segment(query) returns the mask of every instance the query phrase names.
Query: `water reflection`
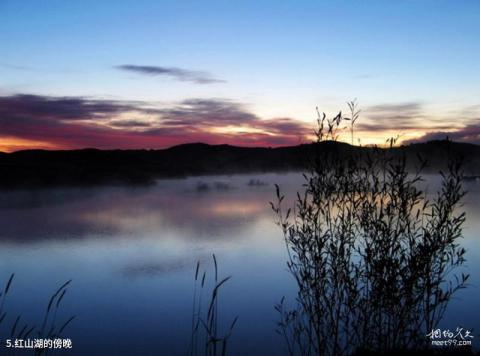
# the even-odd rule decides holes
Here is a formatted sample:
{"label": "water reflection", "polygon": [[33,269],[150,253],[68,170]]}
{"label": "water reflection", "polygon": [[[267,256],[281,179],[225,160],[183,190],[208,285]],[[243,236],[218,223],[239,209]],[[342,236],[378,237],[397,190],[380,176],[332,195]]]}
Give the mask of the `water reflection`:
{"label": "water reflection", "polygon": [[[247,185],[248,178],[228,177],[205,184],[205,179],[193,178],[180,181],[161,181],[156,187],[140,188],[116,187],[104,188],[76,189],[6,192],[2,193],[0,204],[0,223],[2,227],[0,234],[1,240],[27,241],[57,238],[62,239],[88,238],[100,234],[105,237],[115,237],[148,232],[162,235],[166,230],[173,228],[184,231],[186,238],[217,238],[228,230],[240,229],[257,215],[265,213],[265,208],[271,197],[271,189],[267,186],[257,186]],[[199,184],[208,188],[198,189]]]}
{"label": "water reflection", "polygon": [[[231,342],[234,355],[252,355],[281,354],[283,350],[282,340],[274,332],[277,315],[272,307],[283,295],[292,298],[296,287],[286,271],[286,253],[281,233],[273,222],[273,215],[268,204],[274,195],[273,183],[280,184],[287,197],[292,198],[303,182],[300,174],[266,174],[258,176],[202,177],[163,181],[152,187],[119,187],[0,192],[0,280],[4,282],[12,271],[17,275],[8,307],[12,316],[20,313],[32,322],[40,319],[51,292],[63,282],[72,278],[73,283],[64,300],[64,307],[79,316],[68,330],[74,344],[73,355],[184,355],[188,339],[194,268],[197,260],[209,261],[212,253],[217,253],[222,273],[233,276],[222,296],[222,313],[227,321],[239,314],[239,320]],[[461,324],[469,328],[479,328],[477,276],[480,254],[476,233],[480,228],[480,185],[473,182],[466,185],[470,192],[465,205],[468,216],[464,243],[469,250],[467,255],[473,286],[459,294],[447,314],[446,326],[452,328]],[[430,191],[434,191],[436,178],[432,178]],[[0,333],[6,332],[5,325],[0,325]]]}

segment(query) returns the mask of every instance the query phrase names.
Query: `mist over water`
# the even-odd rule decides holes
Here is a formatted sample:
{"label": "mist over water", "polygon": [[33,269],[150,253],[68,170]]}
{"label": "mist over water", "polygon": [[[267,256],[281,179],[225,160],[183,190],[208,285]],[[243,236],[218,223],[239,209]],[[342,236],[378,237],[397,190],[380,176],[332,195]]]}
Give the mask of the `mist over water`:
{"label": "mist over water", "polygon": [[[17,274],[7,304],[7,322],[0,325],[1,336],[6,335],[13,318],[19,314],[30,324],[39,324],[49,298],[58,286],[68,279],[73,279],[60,311],[65,319],[74,314],[76,318],[63,334],[73,340],[72,355],[185,355],[189,344],[195,264],[199,259],[208,272],[212,269],[211,254],[216,253],[221,276],[233,276],[220,293],[220,315],[225,328],[237,314],[239,318],[230,341],[232,355],[247,355],[283,354],[283,339],[274,332],[278,316],[272,306],[284,296],[291,300],[295,297],[295,284],[286,267],[286,250],[281,231],[274,223],[274,215],[269,205],[275,194],[274,182],[279,184],[290,206],[303,182],[301,174],[276,174],[194,177],[175,180],[163,180],[151,187],[113,187],[56,189],[0,192],[0,281],[6,281],[11,273]],[[480,330],[480,313],[476,307],[479,296],[480,249],[477,235],[480,230],[480,182],[465,182],[468,192],[464,207],[468,214],[462,243],[467,249],[467,272],[471,274],[471,286],[459,292],[451,303],[441,325],[454,330],[457,326]],[[438,176],[428,176],[428,192],[434,193],[440,181]]]}

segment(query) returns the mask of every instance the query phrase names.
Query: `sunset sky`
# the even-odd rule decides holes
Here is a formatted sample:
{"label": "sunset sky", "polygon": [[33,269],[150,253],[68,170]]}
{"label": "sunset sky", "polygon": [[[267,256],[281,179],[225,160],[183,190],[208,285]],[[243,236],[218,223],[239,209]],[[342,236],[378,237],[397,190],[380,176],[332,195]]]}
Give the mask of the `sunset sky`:
{"label": "sunset sky", "polygon": [[458,141],[480,143],[480,2],[475,0],[389,1],[145,1],[0,0],[0,152],[32,148],[65,149],[90,147],[103,148],[161,148],[189,142],[223,143],[246,146],[270,146],[293,145],[311,141],[316,118],[315,106],[330,116],[347,109],[346,102],[356,98],[362,111],[356,131],[356,144],[383,144],[388,137],[399,135],[404,143],[449,137]]}

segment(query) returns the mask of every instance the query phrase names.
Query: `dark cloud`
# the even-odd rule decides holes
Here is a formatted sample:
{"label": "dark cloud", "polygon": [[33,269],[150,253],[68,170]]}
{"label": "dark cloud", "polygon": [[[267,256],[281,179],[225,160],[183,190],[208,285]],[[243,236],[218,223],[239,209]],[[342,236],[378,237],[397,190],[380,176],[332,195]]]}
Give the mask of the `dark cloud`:
{"label": "dark cloud", "polygon": [[206,126],[212,126],[220,124],[227,125],[247,124],[259,120],[256,116],[248,111],[240,104],[230,101],[222,99],[190,99],[183,101],[179,104],[171,108],[157,111],[162,117],[163,125],[176,126],[194,125],[199,124]]}
{"label": "dark cloud", "polygon": [[[161,148],[183,143],[196,142],[250,146],[280,146],[293,145],[311,141],[314,124],[288,118],[263,119],[254,114],[243,104],[230,100],[214,98],[206,99],[189,99],[166,106],[160,106],[150,102],[95,99],[84,97],[61,97],[30,95],[0,96],[0,146],[9,147],[2,144],[2,137],[15,138],[30,141],[49,143],[48,146],[37,145],[32,147],[58,147],[67,149],[89,147],[95,147],[104,149],[119,148]],[[430,117],[426,117],[420,103],[391,104],[368,107],[364,112],[365,120],[357,124],[357,131],[410,130],[436,131],[427,134],[416,141],[423,141],[444,138],[448,135],[452,140],[479,143],[479,120],[470,116],[468,120],[462,120],[464,127],[452,132],[451,120],[436,121]],[[20,144],[9,149],[31,148]]]}
{"label": "dark cloud", "polygon": [[32,117],[50,120],[57,120],[96,119],[123,112],[136,109],[135,105],[131,103],[106,100],[94,100],[82,97],[54,97],[34,95],[29,95],[19,94],[21,95],[6,96],[0,97],[0,116],[3,120],[7,118],[19,119]]}
{"label": "dark cloud", "polygon": [[173,67],[149,66],[141,65],[124,64],[115,67],[118,69],[135,73],[144,75],[157,76],[169,76],[182,81],[188,81],[193,82],[198,84],[202,84],[221,83],[226,81],[214,78],[211,74],[201,71],[196,71]]}
{"label": "dark cloud", "polygon": [[420,120],[424,120],[426,116],[424,112],[422,104],[419,102],[407,102],[409,103],[391,104],[386,104],[371,106],[366,108],[362,112],[364,119],[360,120],[357,125],[357,129],[365,131],[381,131],[394,129],[405,130],[414,128],[418,129],[421,124]]}
{"label": "dark cloud", "polygon": [[108,122],[109,125],[114,127],[125,128],[135,128],[133,127],[141,128],[150,127],[151,123],[145,121],[139,120],[135,120],[131,119],[133,120],[112,120]]}
{"label": "dark cloud", "polygon": [[449,113],[449,117],[436,117],[426,111],[421,102],[407,102],[409,103],[391,104],[384,104],[367,107],[363,112],[363,118],[359,122],[357,126],[357,130],[370,132],[395,131],[402,133],[402,131],[423,131],[428,133],[418,139],[403,142],[405,143],[416,142],[423,142],[431,140],[443,139],[448,135],[452,140],[463,142],[479,143],[478,133],[479,121],[478,116],[480,113],[480,105],[468,106],[459,110]]}
{"label": "dark cloud", "polygon": [[405,142],[406,144],[413,143],[424,142],[434,140],[442,140],[448,137],[451,141],[466,142],[471,143],[480,144],[480,125],[469,125],[454,131],[439,131],[431,132],[427,133],[419,138],[414,140],[410,140]]}
{"label": "dark cloud", "polygon": [[[417,130],[427,130],[432,128],[432,125],[427,122],[424,123],[420,122],[411,121],[408,119],[402,120],[404,119],[397,118],[399,122],[395,125],[396,124],[388,122],[366,123],[360,123],[356,126],[357,130],[362,131],[368,131],[372,132],[374,131],[378,132],[396,130]],[[445,124],[443,121],[443,124],[435,124],[435,128],[439,130],[444,130],[451,129],[451,125]]]}
{"label": "dark cloud", "polygon": [[412,113],[417,113],[422,110],[422,104],[419,102],[407,102],[409,103],[391,104],[384,104],[372,106],[368,107],[364,112],[375,113],[389,113],[393,112]]}
{"label": "dark cloud", "polygon": [[[105,100],[77,97],[56,97],[32,95],[13,95],[0,97],[0,136],[48,143],[56,147],[70,148],[94,147],[107,149],[112,148],[160,148],[188,142],[202,142],[214,144],[228,143],[238,145],[253,145],[266,146],[291,145],[307,141],[311,133],[310,125],[288,118],[263,120],[247,110],[242,104],[222,99],[191,99],[166,107],[157,107],[151,103]],[[234,131],[229,129],[235,127]]]}
{"label": "dark cloud", "polygon": [[263,120],[257,123],[256,127],[265,129],[273,133],[288,133],[297,134],[301,133],[303,134],[307,134],[313,133],[313,126],[304,123],[299,121],[288,118],[277,118],[279,119],[267,120]]}

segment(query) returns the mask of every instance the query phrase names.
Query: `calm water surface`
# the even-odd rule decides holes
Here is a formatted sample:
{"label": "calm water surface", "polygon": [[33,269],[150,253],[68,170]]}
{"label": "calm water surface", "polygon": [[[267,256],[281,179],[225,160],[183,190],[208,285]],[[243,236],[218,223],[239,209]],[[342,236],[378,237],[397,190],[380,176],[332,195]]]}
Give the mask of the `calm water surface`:
{"label": "calm water surface", "polygon": [[[49,296],[67,279],[74,279],[63,302],[62,317],[77,316],[64,334],[73,340],[74,347],[70,355],[185,355],[189,347],[194,269],[198,260],[212,272],[211,254],[216,253],[221,276],[233,276],[221,292],[220,314],[226,325],[238,314],[239,319],[231,339],[231,355],[273,355],[284,354],[282,339],[274,332],[277,315],[273,308],[283,295],[292,300],[295,292],[294,282],[286,270],[286,252],[281,232],[274,222],[274,216],[267,202],[274,199],[274,183],[278,183],[291,199],[304,181],[300,174],[281,174],[198,177],[160,182],[152,187],[116,187],[5,192],[0,193],[0,281],[6,281],[13,271],[16,275],[7,306],[10,318],[0,326],[1,335],[5,335],[17,313],[30,324],[40,324]],[[463,244],[467,249],[468,271],[471,275],[471,286],[456,295],[441,326],[452,329],[461,326],[475,330],[476,339],[480,339],[479,285],[480,255],[478,236],[480,229],[480,183],[466,183],[469,194],[464,205],[468,215]],[[429,177],[429,190],[433,191],[438,182],[438,177]],[[257,184],[247,184],[253,178]]]}

